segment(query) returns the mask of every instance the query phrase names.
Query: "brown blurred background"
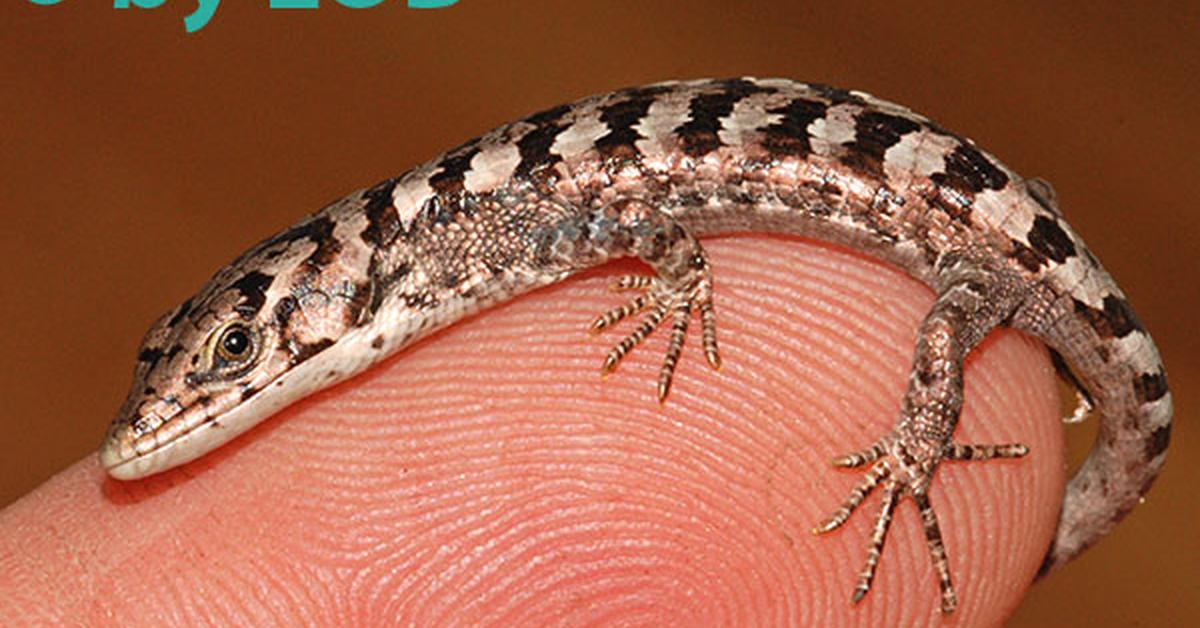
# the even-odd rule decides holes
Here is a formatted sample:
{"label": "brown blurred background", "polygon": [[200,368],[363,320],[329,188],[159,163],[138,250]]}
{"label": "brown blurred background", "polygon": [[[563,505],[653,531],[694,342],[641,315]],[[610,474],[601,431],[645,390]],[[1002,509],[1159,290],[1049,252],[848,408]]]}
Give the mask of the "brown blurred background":
{"label": "brown blurred background", "polygon": [[[1013,2],[987,9],[946,4],[772,2],[528,1],[462,0],[452,9],[416,11],[395,0],[369,10],[347,10],[329,0],[317,11],[267,11],[267,2],[223,2],[211,22],[195,35],[184,35],[182,19],[197,3],[173,0],[157,11],[113,10],[110,3],[67,0],[56,8],[9,0],[0,11],[0,257],[4,268],[0,292],[0,506],[9,503],[73,461],[90,454],[127,389],[136,346],[146,326],[248,245],[344,193],[383,179],[504,121],[587,94],[666,78],[771,74],[862,89],[905,104],[974,139],[1020,172],[1052,180],[1071,223],[1119,280],[1164,351],[1178,416],[1170,463],[1148,501],[1104,542],[1067,568],[1033,588],[1012,625],[1177,625],[1200,616],[1200,536],[1197,530],[1200,444],[1193,433],[1200,367],[1196,243],[1200,236],[1194,188],[1200,171],[1200,46],[1200,3]],[[1094,434],[1094,425],[1069,429],[1077,462]]]}

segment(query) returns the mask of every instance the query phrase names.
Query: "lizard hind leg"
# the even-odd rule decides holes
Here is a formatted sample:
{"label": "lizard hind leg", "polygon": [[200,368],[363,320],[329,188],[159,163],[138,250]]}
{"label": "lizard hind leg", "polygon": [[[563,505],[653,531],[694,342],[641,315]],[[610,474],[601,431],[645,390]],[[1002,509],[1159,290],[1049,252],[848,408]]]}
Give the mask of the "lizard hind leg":
{"label": "lizard hind leg", "polygon": [[605,225],[612,230],[614,239],[624,240],[626,250],[649,264],[656,273],[651,276],[632,275],[618,278],[611,286],[616,291],[638,291],[631,300],[600,315],[590,325],[590,332],[598,333],[638,313],[646,312],[642,322],[608,351],[602,369],[604,375],[613,372],[630,351],[639,345],[656,329],[669,319],[671,323],[671,333],[657,383],[658,400],[663,401],[668,395],[693,313],[700,312],[703,348],[708,363],[716,369],[720,364],[715,328],[715,312],[713,307],[711,270],[700,244],[672,218],[641,201],[630,200],[614,204],[602,210]]}
{"label": "lizard hind leg", "polygon": [[874,488],[884,486],[884,495],[869,544],[866,561],[854,590],[853,601],[860,602],[870,590],[896,506],[903,497],[911,497],[920,512],[928,553],[939,580],[942,612],[951,613],[957,604],[940,524],[927,492],[941,461],[975,461],[1022,457],[1029,450],[1022,444],[981,445],[952,443],[951,438],[961,413],[963,398],[963,360],[993,327],[1006,318],[1015,296],[1003,277],[968,263],[946,268],[945,282],[940,286],[938,298],[920,328],[912,369],[896,428],[868,448],[835,458],[833,464],[840,467],[871,466],[840,507],[827,519],[812,530],[817,534],[827,533],[843,525]]}

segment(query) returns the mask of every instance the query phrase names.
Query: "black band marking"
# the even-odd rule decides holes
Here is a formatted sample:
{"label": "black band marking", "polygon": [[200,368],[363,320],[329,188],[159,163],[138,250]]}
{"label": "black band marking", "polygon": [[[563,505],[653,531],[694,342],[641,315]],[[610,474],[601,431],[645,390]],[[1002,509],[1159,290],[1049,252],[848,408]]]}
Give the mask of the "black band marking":
{"label": "black band marking", "polygon": [[1044,256],[1060,263],[1065,262],[1068,258],[1076,255],[1076,248],[1070,236],[1052,219],[1045,216],[1039,215],[1034,220],[1027,237],[1032,248]]}

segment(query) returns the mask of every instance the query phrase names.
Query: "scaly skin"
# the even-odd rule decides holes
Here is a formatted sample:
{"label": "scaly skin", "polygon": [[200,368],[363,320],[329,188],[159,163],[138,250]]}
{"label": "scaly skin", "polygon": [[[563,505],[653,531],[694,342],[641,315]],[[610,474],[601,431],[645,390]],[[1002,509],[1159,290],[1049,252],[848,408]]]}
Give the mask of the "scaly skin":
{"label": "scaly skin", "polygon": [[693,314],[701,320],[703,349],[710,364],[719,366],[712,274],[699,237],[745,231],[797,234],[848,245],[896,264],[935,289],[938,296],[919,331],[913,366],[895,428],[865,449],[836,459],[837,466],[869,466],[860,484],[817,532],[838,528],[875,487],[885,494],[853,600],[868,593],[895,507],[905,495],[917,504],[941,588],[941,608],[949,613],[957,602],[936,515],[926,492],[941,461],[1021,457],[1029,452],[1021,444],[973,445],[951,442],[963,402],[963,360],[990,331],[1005,324],[1039,337],[1056,353],[1064,374],[1081,389],[1081,409],[1099,414],[1100,434],[1089,458],[1068,485],[1058,530],[1043,569],[1062,564],[1100,538],[1139,501],[1161,468],[1170,434],[1171,398],[1158,352],[1115,283],[1062,218],[1048,184],[1019,177],[993,157],[916,113],[862,93],[777,79],[743,79],[660,84],[601,95],[545,111],[488,133],[394,179],[349,195],[252,249],[221,270],[198,294],[155,323],[144,341],[131,394],[110,429],[99,456],[113,478],[131,479],[159,472],[205,454],[296,400],[362,371],[420,338],[475,312],[618,257],[637,256],[654,270],[651,276],[622,278],[617,288],[639,291],[631,301],[596,318],[594,332],[645,311],[643,322],[609,352],[603,370],[610,371],[653,330],[669,321],[672,333],[656,390],[665,399]]}

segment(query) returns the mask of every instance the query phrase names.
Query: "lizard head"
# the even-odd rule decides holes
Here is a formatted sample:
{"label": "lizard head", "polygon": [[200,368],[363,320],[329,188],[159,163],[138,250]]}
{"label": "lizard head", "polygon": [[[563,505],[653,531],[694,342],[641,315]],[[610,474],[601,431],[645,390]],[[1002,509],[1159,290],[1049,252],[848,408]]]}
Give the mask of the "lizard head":
{"label": "lizard head", "polygon": [[130,393],[111,425],[100,451],[100,461],[110,475],[121,480],[143,477],[189,461],[231,439],[314,388],[335,382],[354,373],[353,350],[346,359],[312,360],[324,351],[337,355],[339,342],[362,327],[371,293],[362,252],[349,248],[335,230],[338,220],[324,212],[256,246],[216,274],[200,292],[160,318],[142,340]]}

